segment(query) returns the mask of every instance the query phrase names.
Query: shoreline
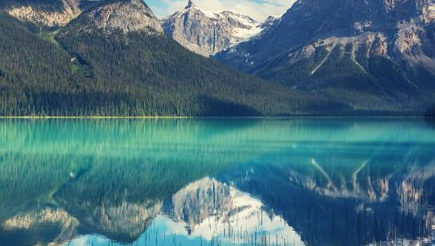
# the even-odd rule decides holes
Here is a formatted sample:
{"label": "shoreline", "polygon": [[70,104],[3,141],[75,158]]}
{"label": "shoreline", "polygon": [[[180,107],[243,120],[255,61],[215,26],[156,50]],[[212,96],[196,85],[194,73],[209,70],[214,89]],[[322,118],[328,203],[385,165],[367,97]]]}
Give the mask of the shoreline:
{"label": "shoreline", "polygon": [[0,116],[0,119],[19,119],[34,120],[57,119],[90,119],[94,120],[103,119],[257,119],[261,120],[274,119],[300,119],[304,118],[319,119],[341,119],[339,118],[347,119],[345,118],[354,119],[435,119],[435,118],[429,118],[419,115],[292,115],[288,116]]}

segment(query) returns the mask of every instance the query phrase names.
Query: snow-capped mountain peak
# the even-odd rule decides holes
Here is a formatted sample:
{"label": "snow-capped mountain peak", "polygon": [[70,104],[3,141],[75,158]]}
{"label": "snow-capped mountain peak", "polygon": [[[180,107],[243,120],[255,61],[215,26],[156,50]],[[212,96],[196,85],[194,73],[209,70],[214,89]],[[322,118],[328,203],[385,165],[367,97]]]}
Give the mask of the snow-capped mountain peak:
{"label": "snow-capped mountain peak", "polygon": [[196,5],[192,2],[194,1],[189,0],[187,5],[186,5],[185,9],[196,7]]}
{"label": "snow-capped mountain peak", "polygon": [[212,12],[201,9],[190,0],[184,9],[175,13],[162,21],[163,27],[167,35],[171,37],[180,44],[192,51],[205,56],[213,55],[239,43],[247,40],[263,31],[266,26],[259,22],[248,16],[232,12],[227,10],[223,11]]}

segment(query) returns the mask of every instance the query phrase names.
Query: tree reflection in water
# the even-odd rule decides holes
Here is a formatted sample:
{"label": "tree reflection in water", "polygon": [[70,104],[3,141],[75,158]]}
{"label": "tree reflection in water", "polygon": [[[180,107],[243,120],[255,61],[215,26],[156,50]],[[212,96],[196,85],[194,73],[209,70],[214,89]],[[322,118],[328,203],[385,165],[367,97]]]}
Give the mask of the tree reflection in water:
{"label": "tree reflection in water", "polygon": [[0,243],[7,245],[125,245],[312,245],[430,245],[434,244],[435,218],[435,130],[423,121],[406,120],[299,119],[295,120],[59,120],[38,121],[0,120],[0,222]]}

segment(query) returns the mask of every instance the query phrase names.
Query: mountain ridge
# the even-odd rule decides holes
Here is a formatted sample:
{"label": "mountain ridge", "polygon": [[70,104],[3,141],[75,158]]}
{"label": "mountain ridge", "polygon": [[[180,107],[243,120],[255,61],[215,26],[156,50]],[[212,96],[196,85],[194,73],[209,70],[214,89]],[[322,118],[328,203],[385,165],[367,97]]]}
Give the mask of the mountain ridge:
{"label": "mountain ridge", "polygon": [[[218,62],[193,54],[160,32],[148,31],[148,23],[154,24],[159,21],[146,11],[150,11],[144,3],[140,9],[130,7],[141,1],[135,0],[124,0],[120,1],[106,1],[92,6],[84,11],[66,26],[48,34],[28,30],[24,23],[4,13],[0,14],[1,54],[9,54],[0,58],[0,99],[1,103],[0,114],[7,116],[45,115],[50,116],[248,116],[287,115],[295,113],[304,113],[311,109],[319,110],[338,107],[324,98],[316,99],[312,96],[290,91],[279,85],[274,85],[262,80],[225,67]],[[120,17],[128,16],[131,25],[117,24]],[[100,22],[98,13],[109,13],[114,19],[104,19]]]}
{"label": "mountain ridge", "polygon": [[[146,4],[139,0],[112,0],[93,2],[86,0],[39,0],[33,3],[23,0],[8,0],[2,4],[2,30],[3,42],[1,53],[15,55],[22,58],[14,61],[6,55],[0,65],[0,84],[2,89],[3,115],[120,115],[235,116],[275,116],[309,114],[423,114],[433,102],[435,83],[435,49],[432,44],[435,39],[434,2],[427,0],[418,0],[414,6],[408,1],[385,2],[381,1],[366,3],[361,0],[346,2],[339,0],[327,3],[316,0],[299,1],[280,18],[269,18],[259,27],[252,18],[226,11],[211,15],[220,18],[231,27],[227,32],[254,26],[264,30],[232,47],[234,35],[225,36],[225,42],[218,49],[230,48],[213,56],[234,69],[229,69],[215,61],[201,59],[172,43],[174,36],[164,37],[168,32]],[[65,9],[75,9],[74,15],[67,24],[45,19],[23,19],[9,11],[20,6],[40,10],[44,13],[64,13]],[[210,15],[196,8],[190,0],[183,13],[201,16],[192,25]],[[205,32],[200,28],[189,37],[210,36],[206,25]],[[205,56],[215,53],[214,49],[206,51],[200,49],[195,52]],[[215,40],[209,40],[208,48],[216,46]],[[254,76],[235,71],[235,67]],[[69,99],[61,100],[61,94],[66,94]],[[50,65],[55,59],[60,67]],[[47,59],[45,53],[56,57]],[[24,31],[17,34],[13,29]],[[29,27],[30,22],[38,28]],[[10,64],[21,64],[17,68]]]}
{"label": "mountain ridge", "polygon": [[189,0],[185,8],[162,20],[162,25],[166,34],[188,49],[196,53],[207,57],[215,54],[241,42],[245,41],[257,35],[269,26],[258,22],[248,16],[235,13],[231,11],[208,12],[198,8],[194,2]]}
{"label": "mountain ridge", "polygon": [[101,2],[92,8],[90,8],[82,13],[77,20],[70,22],[66,28],[68,29],[72,26],[81,29],[79,31],[90,31],[94,26],[108,33],[115,31],[121,31],[124,33],[135,31],[144,31],[152,33],[162,33],[163,31],[157,18],[147,4],[140,0],[106,0]]}
{"label": "mountain ridge", "polygon": [[374,99],[384,98],[392,104],[384,107],[406,107],[425,110],[434,96],[435,89],[434,16],[432,10],[435,5],[432,1],[375,1],[367,2],[360,0],[349,1],[337,0],[326,2],[318,0],[297,1],[277,23],[258,38],[238,45],[218,54],[216,58],[228,65],[266,79],[273,80],[290,87],[316,93],[321,93],[340,102],[349,102],[352,108],[374,108],[376,104],[366,103]]}

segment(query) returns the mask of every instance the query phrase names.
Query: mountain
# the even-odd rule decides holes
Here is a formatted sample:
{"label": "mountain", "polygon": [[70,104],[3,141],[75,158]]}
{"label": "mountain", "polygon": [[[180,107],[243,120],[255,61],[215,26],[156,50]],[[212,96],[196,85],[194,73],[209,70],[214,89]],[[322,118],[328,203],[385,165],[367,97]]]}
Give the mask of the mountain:
{"label": "mountain", "polygon": [[[74,236],[79,222],[64,210],[59,208],[55,208],[52,206],[47,206],[43,208],[38,208],[12,217],[3,223],[3,230],[9,232],[8,236],[2,238],[2,242],[7,244],[22,245],[56,245],[69,240]],[[58,235],[54,235],[49,231],[55,227],[59,233]],[[16,232],[16,230],[27,231],[26,236]]]}
{"label": "mountain", "polygon": [[17,0],[3,0],[0,6],[3,9],[10,15],[22,21],[34,24],[40,27],[51,28],[65,26],[80,13],[84,4],[88,0]]}
{"label": "mountain", "polygon": [[[278,19],[272,17],[260,24],[248,17],[226,11],[212,14],[198,9],[191,1],[183,12],[175,14],[161,24],[148,6],[139,0],[104,0],[100,1],[80,0],[8,0],[0,2],[0,115],[112,115],[135,116],[139,115],[192,116],[268,116],[300,114],[326,114],[405,113],[414,114],[428,110],[435,94],[434,3],[429,1],[385,3],[379,0],[372,2],[334,0],[329,4],[322,4],[315,0],[297,2],[284,16]],[[191,53],[172,40],[174,39],[206,57],[224,49],[216,57],[225,63],[260,77],[258,78],[230,69],[219,63]]]}
{"label": "mountain", "polygon": [[[270,244],[281,245],[284,237],[294,245],[305,245],[302,241],[301,236],[281,217],[272,211],[264,212],[264,205],[261,200],[253,197],[248,193],[242,192],[235,187],[229,184],[220,182],[214,178],[206,177],[202,179],[191,183],[173,195],[168,207],[163,213],[174,222],[178,224],[177,229],[181,227],[192,237],[201,237],[208,241],[212,241],[217,238],[224,245],[232,244],[239,245],[247,244],[247,235],[256,235],[260,238],[270,232],[276,235],[270,236]],[[174,228],[169,228],[167,232],[170,235],[181,231]],[[233,236],[243,234],[243,236]]]}
{"label": "mountain", "polygon": [[[434,182],[435,174],[432,165],[430,150],[424,151],[424,146],[413,145],[409,148],[421,148],[425,154],[407,154],[397,152],[393,154],[387,150],[379,152],[368,159],[361,155],[361,147],[354,151],[349,150],[344,156],[341,151],[336,152],[332,149],[343,149],[332,144],[325,153],[335,153],[324,159],[310,159],[304,154],[300,157],[290,154],[285,158],[286,164],[273,161],[267,163],[259,161],[260,164],[252,166],[249,162],[219,175],[218,182],[229,183],[239,191],[247,193],[261,201],[266,210],[270,208],[277,215],[285,219],[301,237],[306,244],[317,245],[350,245],[373,245],[375,241],[380,245],[400,244],[400,240],[411,241],[405,245],[418,245],[416,238],[429,238],[424,240],[430,242],[434,241],[433,228],[435,217],[432,212],[421,210],[422,207],[435,202],[434,197],[435,191],[430,184]],[[422,160],[423,165],[397,165],[401,159],[413,164],[416,159]],[[317,150],[311,146],[305,150],[311,155]],[[427,218],[428,223],[423,223],[419,230],[414,229]],[[275,158],[281,154],[274,153],[269,156]],[[423,233],[417,237],[414,232]],[[403,226],[400,230],[393,228]],[[288,163],[299,163],[294,166]],[[385,145],[386,150],[391,145]]]}
{"label": "mountain", "polygon": [[165,36],[151,10],[141,0],[108,0],[94,3],[81,10],[80,14],[63,27],[54,28],[52,32],[44,29],[28,28],[26,24],[10,15],[4,7],[0,13],[0,115],[75,115],[132,115],[225,116],[284,115],[334,109],[341,106],[312,95],[291,91],[280,85],[274,85],[257,78],[227,68],[219,63],[191,53],[171,39]]}
{"label": "mountain", "polygon": [[90,9],[79,16],[76,21],[72,21],[62,32],[62,37],[67,36],[71,30],[72,35],[84,32],[90,33],[94,31],[98,32],[103,31],[107,33],[118,32],[120,31],[125,34],[131,32],[136,32],[143,31],[151,34],[153,33],[157,34],[162,33],[160,22],[154,15],[151,9],[146,4],[139,0],[125,1],[116,1],[107,1]]}
{"label": "mountain", "polygon": [[162,21],[162,25],[166,34],[188,49],[196,53],[207,57],[213,55],[234,45],[255,36],[268,26],[267,23],[263,25],[248,16],[242,15],[228,11],[223,11],[216,13],[211,13],[200,9],[190,0],[184,10],[175,13]]}
{"label": "mountain", "polygon": [[240,44],[217,55],[216,58],[226,64],[266,79],[276,81],[291,88],[295,88],[328,97],[337,102],[345,103],[354,109],[388,111],[425,110],[431,102],[435,92],[435,2],[430,0],[415,0],[411,1],[397,0],[392,1],[378,0],[371,1],[357,0],[335,0],[326,2],[319,0],[300,0],[295,3],[284,15],[259,37]]}

